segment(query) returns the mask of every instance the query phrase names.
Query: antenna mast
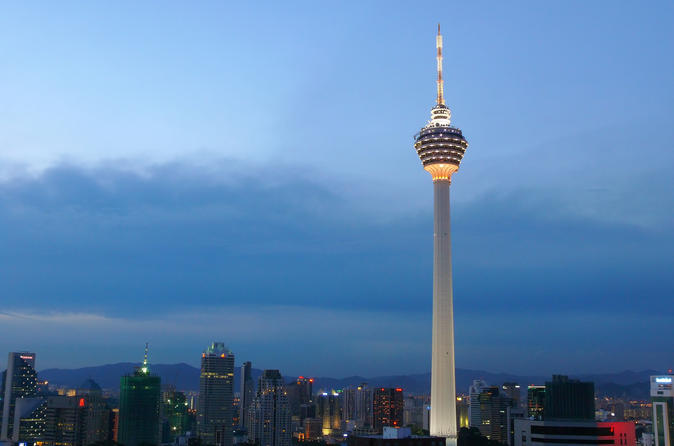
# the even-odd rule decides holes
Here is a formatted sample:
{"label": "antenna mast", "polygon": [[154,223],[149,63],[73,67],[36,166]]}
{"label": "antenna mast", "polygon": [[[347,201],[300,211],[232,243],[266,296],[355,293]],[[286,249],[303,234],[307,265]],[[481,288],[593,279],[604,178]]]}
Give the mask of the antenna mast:
{"label": "antenna mast", "polygon": [[436,38],[437,56],[437,105],[445,105],[444,94],[444,82],[442,76],[443,57],[442,56],[442,47],[443,45],[442,36],[440,32],[440,24],[438,24],[438,33]]}

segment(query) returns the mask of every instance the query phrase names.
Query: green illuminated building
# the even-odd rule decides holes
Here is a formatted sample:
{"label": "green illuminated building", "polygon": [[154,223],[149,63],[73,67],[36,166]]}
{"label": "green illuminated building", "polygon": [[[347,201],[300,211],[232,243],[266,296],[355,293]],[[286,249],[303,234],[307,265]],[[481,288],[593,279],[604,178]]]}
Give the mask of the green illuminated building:
{"label": "green illuminated building", "polygon": [[146,346],[145,357],[142,367],[137,368],[133,375],[122,376],[120,384],[120,397],[119,420],[118,442],[124,446],[155,445],[160,445],[161,424],[160,413],[160,378],[150,373],[147,360],[147,344]]}
{"label": "green illuminated building", "polygon": [[163,393],[162,400],[163,429],[162,438],[162,443],[174,443],[177,437],[184,435],[189,429],[188,403],[184,393],[171,389]]}

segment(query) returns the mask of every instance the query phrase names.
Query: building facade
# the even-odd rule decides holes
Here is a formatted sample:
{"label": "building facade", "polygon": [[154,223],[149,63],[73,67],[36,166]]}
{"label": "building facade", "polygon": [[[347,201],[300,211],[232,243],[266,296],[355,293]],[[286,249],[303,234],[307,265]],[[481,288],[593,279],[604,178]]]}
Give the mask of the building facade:
{"label": "building facade", "polygon": [[239,414],[239,422],[242,429],[247,429],[248,412],[251,404],[255,396],[253,379],[252,376],[252,363],[249,361],[243,363],[240,369],[240,391]]}
{"label": "building facade", "polygon": [[283,378],[278,370],[265,370],[259,378],[256,396],[249,409],[248,420],[248,440],[260,446],[290,446],[291,442],[290,410]]}
{"label": "building facade", "polygon": [[544,413],[545,393],[545,385],[530,385],[527,389],[527,413],[528,417],[534,420],[543,420]]}
{"label": "building facade", "polygon": [[154,445],[160,444],[161,436],[161,420],[160,415],[161,393],[161,381],[159,377],[151,374],[148,365],[146,348],[146,355],[142,367],[137,368],[133,375],[122,376],[120,383],[120,403],[118,419],[118,437],[117,441],[125,446],[137,446],[143,443]]}
{"label": "building facade", "polygon": [[197,415],[198,432],[203,445],[224,446],[231,446],[233,441],[233,429],[232,425],[233,411],[234,354],[225,347],[224,343],[214,342],[202,353],[201,364],[199,400]]}
{"label": "building facade", "polygon": [[373,427],[376,432],[383,432],[383,427],[401,427],[403,423],[404,403],[403,388],[378,388],[374,390],[373,399]]}
{"label": "building facade", "polygon": [[652,401],[653,411],[653,424],[654,446],[670,446],[674,445],[674,391],[673,387],[674,375],[664,375],[662,376],[651,376],[650,381],[650,393]]}
{"label": "building facade", "polygon": [[31,398],[37,396],[37,374],[35,368],[36,354],[31,352],[10,352],[8,356],[7,369],[3,374],[2,387],[2,420],[0,430],[0,441],[10,441],[15,437],[14,432],[15,404],[17,398]]}
{"label": "building facade", "polygon": [[324,392],[316,396],[316,417],[322,419],[322,430],[324,435],[328,435],[340,431],[342,418],[341,403],[341,394],[332,390],[331,392]]}
{"label": "building facade", "polygon": [[544,411],[544,420],[548,421],[553,420],[561,420],[565,419],[574,420],[584,420],[593,421],[595,417],[594,383],[570,379],[566,376],[562,375],[553,375],[552,380],[545,383]]}
{"label": "building facade", "polygon": [[632,446],[636,445],[635,427],[634,423],[626,422],[602,422],[563,420],[555,421],[540,421],[524,419],[518,419],[514,421],[515,427],[514,446],[547,446],[551,444],[564,445],[601,445]]}

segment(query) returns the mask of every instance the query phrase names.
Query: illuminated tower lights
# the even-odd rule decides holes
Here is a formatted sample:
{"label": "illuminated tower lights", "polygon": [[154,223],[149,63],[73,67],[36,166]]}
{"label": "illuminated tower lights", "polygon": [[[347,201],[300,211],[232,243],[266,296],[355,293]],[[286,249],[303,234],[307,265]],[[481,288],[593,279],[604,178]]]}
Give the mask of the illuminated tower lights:
{"label": "illuminated tower lights", "polygon": [[455,445],[457,437],[455,378],[453,308],[449,196],[451,177],[458,169],[468,144],[460,129],[451,126],[451,111],[445,104],[442,71],[442,37],[439,24],[436,38],[437,56],[437,94],[436,105],[432,108],[430,121],[415,137],[415,148],[425,170],[431,174],[434,188],[434,259],[433,282],[433,314],[430,435],[446,437],[448,445]]}

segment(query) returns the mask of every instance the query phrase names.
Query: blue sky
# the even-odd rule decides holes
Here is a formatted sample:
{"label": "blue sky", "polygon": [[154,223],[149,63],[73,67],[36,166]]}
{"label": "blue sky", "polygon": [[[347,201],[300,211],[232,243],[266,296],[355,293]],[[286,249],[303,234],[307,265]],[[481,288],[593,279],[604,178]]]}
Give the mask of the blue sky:
{"label": "blue sky", "polygon": [[412,137],[426,121],[434,99],[434,32],[439,21],[445,37],[445,93],[456,124],[471,143],[452,188],[457,367],[521,373],[586,372],[672,367],[674,341],[666,334],[674,322],[672,256],[674,246],[673,115],[674,5],[663,1],[638,6],[625,2],[408,3],[377,2],[228,4],[221,2],[14,3],[4,4],[0,20],[0,284],[0,351],[30,349],[38,352],[38,368],[80,366],[139,359],[144,341],[150,340],[154,362],[198,362],[199,352],[214,339],[225,341],[240,359],[291,374],[344,376],[425,372],[430,366],[432,243],[432,187],[412,148]]}

